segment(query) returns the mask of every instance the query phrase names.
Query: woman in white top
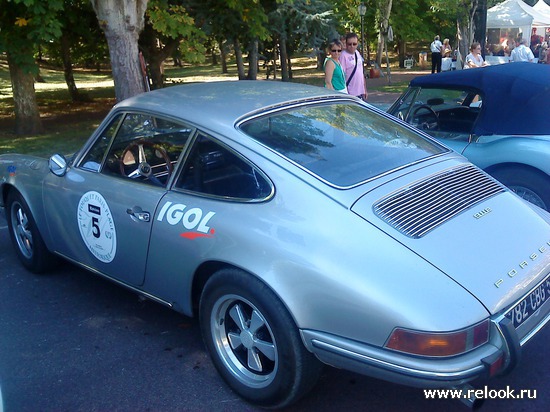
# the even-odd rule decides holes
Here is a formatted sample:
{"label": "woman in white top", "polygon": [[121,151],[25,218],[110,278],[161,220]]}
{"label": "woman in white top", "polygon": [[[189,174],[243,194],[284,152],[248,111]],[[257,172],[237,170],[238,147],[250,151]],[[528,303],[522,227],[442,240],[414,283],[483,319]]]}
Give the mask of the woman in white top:
{"label": "woman in white top", "polygon": [[480,67],[486,66],[490,65],[485,61],[481,55],[481,46],[479,42],[474,42],[470,48],[470,53],[466,57],[465,62],[464,69]]}

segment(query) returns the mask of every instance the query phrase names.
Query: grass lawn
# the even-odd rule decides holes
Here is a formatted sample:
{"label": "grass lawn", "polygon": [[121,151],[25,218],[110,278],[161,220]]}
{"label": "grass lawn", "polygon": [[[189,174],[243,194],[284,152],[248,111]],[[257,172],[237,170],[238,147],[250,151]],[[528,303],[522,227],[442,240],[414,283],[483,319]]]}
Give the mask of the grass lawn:
{"label": "grass lawn", "polygon": [[[79,91],[90,97],[89,102],[71,102],[62,70],[45,67],[41,67],[40,75],[44,82],[34,83],[40,112],[45,130],[44,134],[33,136],[17,136],[13,133],[14,125],[13,100],[8,68],[4,57],[0,57],[0,153],[21,153],[47,157],[54,153],[70,154],[77,150],[99,124],[115,103],[113,81],[108,71],[99,72],[90,70],[75,70],[75,78]],[[221,74],[221,66],[214,66],[210,64],[196,65],[189,65],[179,68],[167,64],[165,68],[166,84],[170,85],[193,82],[237,80],[237,65],[228,65],[229,74]],[[320,86],[323,86],[323,72],[316,69],[316,59],[301,57],[293,60],[293,81]],[[401,92],[407,84],[394,84],[388,85],[380,85],[368,89],[390,92]],[[265,79],[266,73],[263,68],[258,75],[258,79]],[[279,76],[275,81],[281,81]]]}

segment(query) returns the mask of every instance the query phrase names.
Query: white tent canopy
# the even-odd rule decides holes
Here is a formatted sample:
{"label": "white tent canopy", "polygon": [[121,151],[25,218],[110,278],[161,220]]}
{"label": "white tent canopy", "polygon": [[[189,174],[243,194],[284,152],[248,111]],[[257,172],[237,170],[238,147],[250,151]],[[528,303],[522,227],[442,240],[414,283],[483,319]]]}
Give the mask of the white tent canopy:
{"label": "white tent canopy", "polygon": [[[519,29],[519,32],[523,34],[523,37],[529,40],[533,28],[539,28],[550,27],[550,16],[543,12],[539,11],[528,5],[521,0],[507,0],[487,10],[487,29]],[[543,6],[548,6],[541,0],[538,1],[544,3]]]}
{"label": "white tent canopy", "polygon": [[539,0],[533,7],[533,9],[542,14],[546,16],[550,19],[550,5],[549,5],[543,0]]}

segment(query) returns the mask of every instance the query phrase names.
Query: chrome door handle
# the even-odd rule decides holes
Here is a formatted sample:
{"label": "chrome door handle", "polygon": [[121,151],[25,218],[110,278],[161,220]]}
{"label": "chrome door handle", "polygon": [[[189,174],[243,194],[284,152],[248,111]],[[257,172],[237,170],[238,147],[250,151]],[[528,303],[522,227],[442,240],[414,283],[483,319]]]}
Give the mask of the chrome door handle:
{"label": "chrome door handle", "polygon": [[133,220],[138,221],[145,222],[149,222],[150,220],[150,213],[142,210],[141,208],[137,206],[126,210],[128,211],[126,212],[131,216]]}

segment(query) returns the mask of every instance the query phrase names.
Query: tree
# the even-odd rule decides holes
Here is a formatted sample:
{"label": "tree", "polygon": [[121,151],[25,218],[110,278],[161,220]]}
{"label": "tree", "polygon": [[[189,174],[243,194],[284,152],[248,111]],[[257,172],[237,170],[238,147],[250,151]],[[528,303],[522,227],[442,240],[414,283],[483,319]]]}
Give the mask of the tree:
{"label": "tree", "polygon": [[456,28],[458,47],[461,56],[465,56],[468,52],[470,45],[475,41],[485,42],[485,29],[482,34],[478,31],[477,36],[480,39],[476,39],[476,16],[482,7],[491,7],[495,2],[491,0],[489,2],[486,0],[431,0],[433,9],[437,11],[444,10],[456,16]]}
{"label": "tree", "polygon": [[146,14],[145,27],[139,39],[139,45],[149,65],[153,89],[163,88],[163,75],[162,67],[164,60],[173,55],[177,49],[179,56],[190,62],[200,62],[204,61],[205,48],[203,44],[206,37],[204,33],[195,26],[194,19],[188,12],[187,8],[183,5],[181,0],[177,1],[169,0],[150,0]]}
{"label": "tree", "polygon": [[78,90],[74,77],[73,63],[77,62],[90,65],[94,62],[107,61],[108,53],[105,36],[98,26],[96,16],[89,0],[64,0],[64,9],[58,13],[58,19],[60,23],[62,33],[60,38],[42,46],[42,50],[51,62],[63,65],[64,75],[70,97],[73,102],[90,100],[88,96]]}
{"label": "tree", "polygon": [[[335,14],[332,10],[333,6],[325,1],[317,1],[313,3],[309,0],[288,0],[279,4],[276,9],[268,13],[271,36],[271,40],[273,44],[271,59],[275,57],[277,47],[280,51],[281,76],[283,81],[287,81],[292,78],[291,63],[292,54],[296,51],[313,50],[318,53],[322,50],[327,41],[338,36],[337,25]],[[323,50],[322,55],[326,55]]]}
{"label": "tree", "polygon": [[117,102],[145,91],[145,85],[143,81],[139,56],[138,42],[139,36],[144,26],[144,17],[147,6],[149,0],[122,1],[115,0],[90,0],[97,17],[99,25],[105,34],[109,48],[112,72],[115,88],[115,94]]}
{"label": "tree", "polygon": [[59,22],[57,18],[57,12],[63,8],[63,0],[51,0],[47,2],[36,0],[6,0],[0,9],[0,51],[5,51],[7,55],[14,101],[15,121],[15,133],[19,135],[42,133],[43,129],[39,113],[34,86],[34,76],[38,74],[38,66],[34,58],[34,54],[37,46],[60,36],[61,32]]}
{"label": "tree", "polygon": [[[276,2],[281,0],[195,0],[190,2],[198,25],[206,34],[216,39],[221,48],[225,41],[233,45],[237,66],[239,80],[252,79],[256,78],[255,70],[257,69],[257,53],[254,53],[256,42],[267,40],[270,34],[267,25],[266,7],[270,10]],[[243,56],[243,46],[249,51],[249,75],[246,74]]]}

